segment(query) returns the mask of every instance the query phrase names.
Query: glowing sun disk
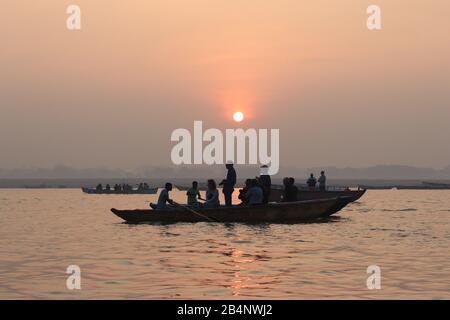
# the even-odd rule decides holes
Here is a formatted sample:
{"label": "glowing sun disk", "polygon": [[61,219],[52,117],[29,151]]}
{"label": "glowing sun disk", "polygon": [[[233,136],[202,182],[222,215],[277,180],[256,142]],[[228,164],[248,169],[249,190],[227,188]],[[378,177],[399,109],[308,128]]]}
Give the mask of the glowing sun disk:
{"label": "glowing sun disk", "polygon": [[241,122],[244,118],[244,114],[242,112],[238,111],[239,112],[235,112],[233,115],[233,117],[234,121],[239,122]]}

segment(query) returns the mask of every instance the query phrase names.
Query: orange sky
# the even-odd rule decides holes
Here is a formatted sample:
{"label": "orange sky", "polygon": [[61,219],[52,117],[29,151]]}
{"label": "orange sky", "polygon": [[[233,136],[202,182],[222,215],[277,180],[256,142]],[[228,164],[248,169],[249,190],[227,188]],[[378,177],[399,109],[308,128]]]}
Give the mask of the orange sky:
{"label": "orange sky", "polygon": [[[167,164],[170,160],[170,131],[182,127],[191,128],[194,120],[203,120],[206,127],[235,127],[230,117],[238,108],[247,114],[242,127],[279,128],[281,136],[281,164],[292,166],[359,166],[396,163],[438,167],[450,164],[450,151],[448,140],[450,136],[450,40],[450,1],[376,0],[382,10],[383,30],[369,32],[366,27],[366,7],[376,2],[357,0],[276,1],[184,0],[164,1],[122,0],[71,1],[49,0],[32,1],[16,0],[2,3],[0,30],[2,45],[0,52],[0,151],[0,167],[47,166],[59,163],[81,167],[103,165],[126,167]],[[82,30],[73,32],[66,30],[66,6],[73,3],[80,5],[82,12]]]}

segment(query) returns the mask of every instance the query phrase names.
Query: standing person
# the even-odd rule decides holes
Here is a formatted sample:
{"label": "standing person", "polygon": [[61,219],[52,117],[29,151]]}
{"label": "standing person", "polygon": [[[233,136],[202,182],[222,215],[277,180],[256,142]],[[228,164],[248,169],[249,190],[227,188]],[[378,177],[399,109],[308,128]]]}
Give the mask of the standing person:
{"label": "standing person", "polygon": [[217,189],[216,183],[213,179],[209,179],[211,180],[208,180],[208,187],[206,193],[206,200],[204,204],[205,209],[206,208],[215,208],[220,207],[219,193]]}
{"label": "standing person", "polygon": [[225,199],[225,205],[229,207],[233,206],[232,205],[232,194],[234,191],[234,187],[236,183],[236,172],[231,161],[226,164],[227,174],[226,179],[221,182],[220,185],[223,185],[223,192]]}
{"label": "standing person", "polygon": [[198,186],[198,182],[197,181],[193,181],[192,183],[192,187],[188,189],[186,193],[187,197],[187,204],[190,206],[198,206],[198,202],[197,199],[201,199],[201,197]]}
{"label": "standing person", "polygon": [[150,202],[150,207],[151,207],[156,210],[160,210],[168,208],[167,207],[166,203],[168,203],[171,205],[175,204],[174,203],[173,200],[169,198],[169,193],[172,189],[172,185],[171,183],[167,183],[166,182],[165,187],[160,193],[157,204],[151,203]]}
{"label": "standing person", "polygon": [[321,171],[321,174],[318,180],[319,185],[319,189],[322,191],[325,191],[326,189],[326,179],[325,172],[323,171]]}
{"label": "standing person", "polygon": [[309,179],[307,180],[307,184],[310,189],[314,189],[316,187],[317,181],[313,174],[314,173],[311,173]]}
{"label": "standing person", "polygon": [[263,165],[262,167],[261,165],[260,171],[259,182],[263,192],[263,204],[267,204],[269,201],[271,189],[271,178],[269,174],[268,173],[268,167],[267,165]]}

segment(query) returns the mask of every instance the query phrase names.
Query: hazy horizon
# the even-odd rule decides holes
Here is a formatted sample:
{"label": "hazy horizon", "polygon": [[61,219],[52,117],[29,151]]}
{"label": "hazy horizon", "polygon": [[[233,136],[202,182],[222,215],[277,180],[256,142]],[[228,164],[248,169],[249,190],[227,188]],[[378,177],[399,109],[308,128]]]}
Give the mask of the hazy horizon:
{"label": "hazy horizon", "polygon": [[450,105],[450,19],[450,1],[377,0],[382,12],[382,31],[369,31],[366,27],[366,8],[373,2],[356,0],[303,2],[291,0],[264,2],[254,0],[238,3],[223,0],[161,1],[75,1],[82,11],[82,28],[79,32],[66,30],[66,7],[72,3],[48,0],[36,2],[19,0],[3,3],[0,15],[0,34],[3,40],[0,55],[0,168],[6,169],[31,167],[48,168],[60,164],[78,168],[110,167],[114,168],[161,167],[170,166],[171,132],[178,127],[192,130],[193,120],[203,120],[205,128],[237,128],[230,115],[236,110],[243,111],[246,118],[239,126],[243,128],[280,128],[280,167],[367,167],[379,164],[396,164],[440,169],[450,165]]}
{"label": "hazy horizon", "polygon": [[[132,178],[150,178],[165,179],[180,178],[184,179],[189,178],[196,179],[219,178],[224,176],[226,171],[223,165],[176,166],[161,166],[157,167],[147,166],[127,169],[121,168],[102,167],[80,168],[58,165],[57,166],[46,168],[34,167],[7,169],[0,168],[0,180],[5,179],[81,179],[123,178],[125,179]],[[332,166],[314,167],[281,167],[280,172],[272,177],[279,179],[286,176],[294,176],[299,179],[306,178],[311,172],[317,175],[324,169],[329,180],[344,179],[418,180],[417,179],[450,180],[450,165],[443,168],[414,167],[401,165],[379,165],[369,167],[336,167]],[[259,167],[250,165],[237,165],[236,169],[240,180],[258,175]]]}

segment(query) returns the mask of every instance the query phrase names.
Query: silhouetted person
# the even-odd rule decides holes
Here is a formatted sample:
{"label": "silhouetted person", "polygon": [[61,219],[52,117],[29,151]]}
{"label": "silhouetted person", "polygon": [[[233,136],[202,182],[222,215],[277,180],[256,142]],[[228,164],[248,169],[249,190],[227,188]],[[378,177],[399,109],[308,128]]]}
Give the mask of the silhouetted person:
{"label": "silhouetted person", "polygon": [[232,194],[234,191],[234,187],[236,183],[236,172],[234,168],[232,163],[227,163],[226,165],[227,171],[227,175],[225,180],[224,180],[219,184],[223,186],[223,192],[225,199],[225,205],[229,207],[232,206]]}
{"label": "silhouetted person", "polygon": [[214,179],[209,179],[208,181],[208,185],[206,193],[206,200],[204,204],[205,209],[206,208],[216,208],[220,206],[219,193],[217,189],[216,183]]}
{"label": "silhouetted person", "polygon": [[313,173],[311,173],[309,179],[307,180],[307,184],[310,189],[315,189],[317,182],[316,178],[314,177]]}
{"label": "silhouetted person", "polygon": [[110,185],[108,183],[105,187],[106,192],[107,191],[110,191],[111,189]]}
{"label": "silhouetted person", "polygon": [[325,191],[326,189],[326,179],[325,172],[323,171],[321,171],[321,174],[318,180],[319,185],[319,189],[322,191]]}
{"label": "silhouetted person", "polygon": [[267,165],[263,165],[260,169],[259,183],[263,191],[263,203],[266,204],[269,202],[270,195],[271,189],[271,178],[269,174],[268,173],[268,167]]}
{"label": "silhouetted person", "polygon": [[297,201],[298,199],[298,189],[295,185],[295,179],[291,177],[292,178],[285,177],[283,180],[284,189],[283,202],[290,202]]}
{"label": "silhouetted person", "polygon": [[198,204],[199,204],[197,199],[201,199],[201,197],[198,186],[198,182],[197,181],[193,181],[192,183],[192,187],[188,189],[186,193],[187,197],[187,204],[191,206],[198,206]]}
{"label": "silhouetted person", "polygon": [[160,193],[157,204],[151,203],[150,204],[151,208],[159,210],[168,208],[167,207],[167,203],[171,204],[172,206],[174,202],[171,198],[170,200],[169,193],[172,189],[172,185],[171,183],[167,183],[166,182],[165,187]]}
{"label": "silhouetted person", "polygon": [[250,183],[250,187],[246,193],[245,196],[249,205],[255,205],[262,204],[264,196],[263,195],[263,191],[258,182],[256,179],[252,179]]}
{"label": "silhouetted person", "polygon": [[241,205],[245,205],[248,204],[247,197],[246,199],[246,194],[250,188],[251,186],[251,179],[246,179],[244,187],[240,190],[239,189],[239,194],[238,199],[242,200],[241,201]]}
{"label": "silhouetted person", "polygon": [[97,192],[98,191],[102,191],[103,189],[103,188],[102,184],[98,184],[96,187]]}

